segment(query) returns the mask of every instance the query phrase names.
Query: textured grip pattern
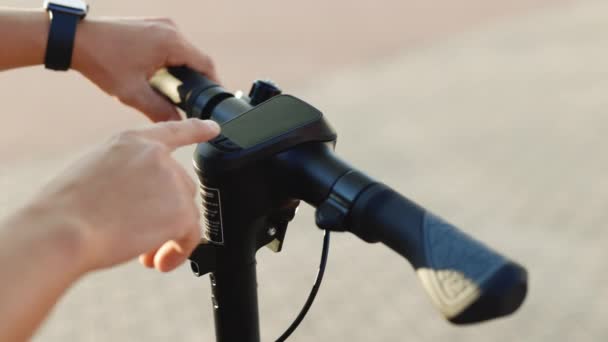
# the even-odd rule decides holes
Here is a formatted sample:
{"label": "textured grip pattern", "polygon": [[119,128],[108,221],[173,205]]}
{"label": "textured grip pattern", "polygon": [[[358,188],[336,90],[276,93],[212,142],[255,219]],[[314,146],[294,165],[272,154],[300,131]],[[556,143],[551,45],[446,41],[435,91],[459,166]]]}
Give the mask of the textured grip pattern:
{"label": "textured grip pattern", "polygon": [[515,311],[524,300],[527,290],[527,274],[524,268],[499,254],[383,184],[377,184],[366,189],[357,199],[352,209],[349,230],[367,242],[382,242],[408,260],[416,271],[425,289],[438,309],[453,323],[464,324],[479,322],[507,315]]}
{"label": "textured grip pattern", "polygon": [[417,272],[423,284],[434,303],[446,317],[451,318],[456,316],[478,299],[481,293],[481,285],[503,266],[507,260],[498,254],[491,251],[485,246],[460,231],[450,224],[427,211],[424,216],[423,227],[423,238],[425,258],[428,267],[418,267]]}

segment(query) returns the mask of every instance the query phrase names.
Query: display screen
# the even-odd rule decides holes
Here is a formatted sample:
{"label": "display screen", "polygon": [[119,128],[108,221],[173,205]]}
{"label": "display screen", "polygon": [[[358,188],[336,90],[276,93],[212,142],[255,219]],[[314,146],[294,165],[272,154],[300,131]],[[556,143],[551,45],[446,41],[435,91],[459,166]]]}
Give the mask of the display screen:
{"label": "display screen", "polygon": [[318,120],[322,116],[318,110],[302,101],[290,96],[284,95],[280,95],[275,97],[268,101],[230,121],[226,122],[222,127],[222,135],[228,138],[241,147],[247,149],[263,142],[269,139],[286,133],[296,128]]}

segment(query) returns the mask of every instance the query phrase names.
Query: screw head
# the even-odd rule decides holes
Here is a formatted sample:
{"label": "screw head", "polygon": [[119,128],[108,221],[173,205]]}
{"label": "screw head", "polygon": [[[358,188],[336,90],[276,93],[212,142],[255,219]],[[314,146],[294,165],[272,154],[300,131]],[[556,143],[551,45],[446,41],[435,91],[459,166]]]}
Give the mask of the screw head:
{"label": "screw head", "polygon": [[277,229],[275,227],[271,227],[267,230],[267,234],[272,237],[273,236],[275,236],[277,232]]}

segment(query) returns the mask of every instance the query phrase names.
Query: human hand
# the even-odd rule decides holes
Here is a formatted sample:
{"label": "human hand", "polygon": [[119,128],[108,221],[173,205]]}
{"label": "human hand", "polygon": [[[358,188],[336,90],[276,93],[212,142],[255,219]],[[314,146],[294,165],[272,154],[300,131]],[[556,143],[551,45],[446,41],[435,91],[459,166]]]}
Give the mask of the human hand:
{"label": "human hand", "polygon": [[85,19],[78,27],[73,54],[72,67],[89,79],[107,93],[118,98],[122,102],[141,111],[154,122],[179,119],[179,115],[175,107],[150,87],[148,81],[159,69],[169,66],[187,66],[205,75],[214,81],[219,82],[211,59],[191,44],[177,29],[174,23],[169,19],[93,19]]}
{"label": "human hand", "polygon": [[190,119],[183,121],[174,121],[156,124],[146,129],[125,132],[95,150],[46,187],[38,203],[51,208],[45,211],[64,217],[70,217],[77,224],[71,230],[78,238],[85,271],[109,267],[129,260],[140,254],[141,263],[164,272],[172,270],[185,261],[200,241],[199,210],[193,200],[198,188],[186,171],[171,156],[171,151],[179,147],[209,140],[219,134],[219,127],[214,122]]}

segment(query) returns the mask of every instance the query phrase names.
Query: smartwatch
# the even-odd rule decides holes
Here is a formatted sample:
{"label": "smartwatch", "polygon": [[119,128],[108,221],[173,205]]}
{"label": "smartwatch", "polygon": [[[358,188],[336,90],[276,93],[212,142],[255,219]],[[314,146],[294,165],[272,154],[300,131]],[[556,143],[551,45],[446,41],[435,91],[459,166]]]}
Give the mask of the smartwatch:
{"label": "smartwatch", "polygon": [[70,68],[77,24],[81,20],[86,17],[88,10],[88,5],[82,0],[46,0],[43,7],[48,11],[50,19],[50,27],[45,57],[45,67],[52,70],[65,71]]}

